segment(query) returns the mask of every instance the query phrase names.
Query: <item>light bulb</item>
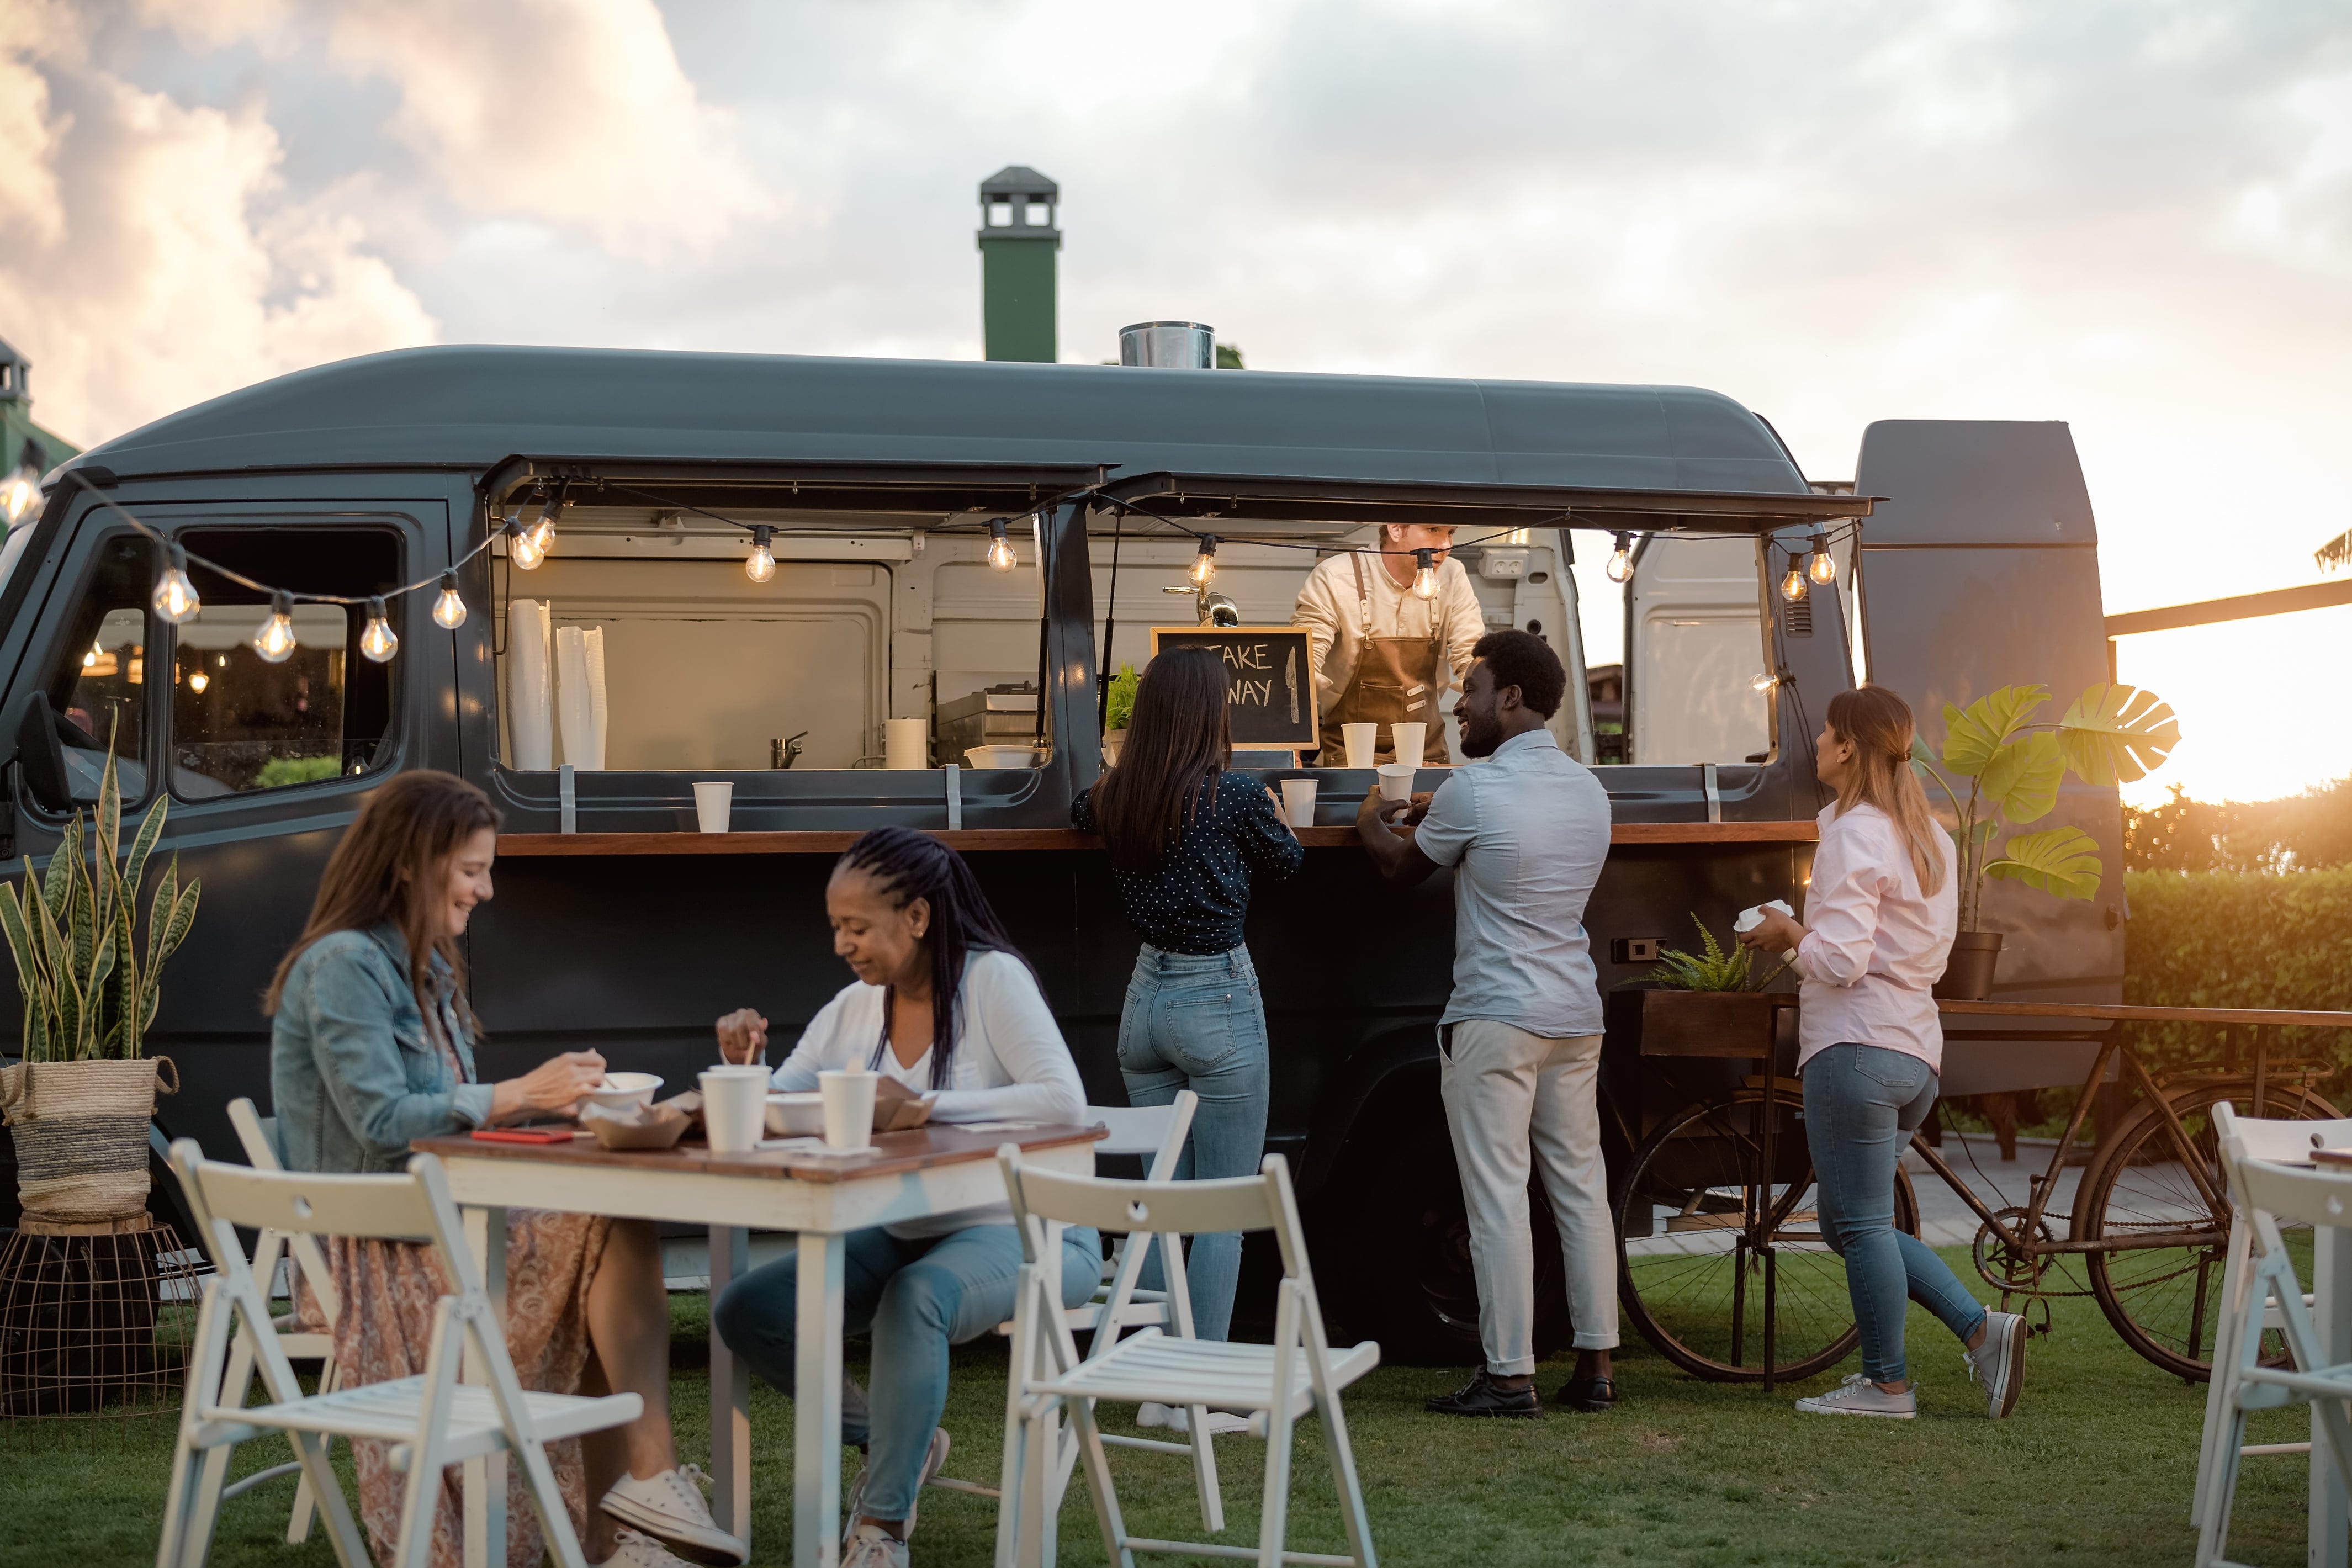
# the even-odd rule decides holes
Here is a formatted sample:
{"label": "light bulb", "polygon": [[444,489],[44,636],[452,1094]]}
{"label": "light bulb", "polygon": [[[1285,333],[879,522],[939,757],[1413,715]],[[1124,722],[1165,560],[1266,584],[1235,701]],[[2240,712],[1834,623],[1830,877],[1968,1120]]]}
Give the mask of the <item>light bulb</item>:
{"label": "light bulb", "polygon": [[201,609],[201,602],[185,569],[185,555],[180,545],[168,545],[166,569],[159,578],[151,596],[152,609],[163,620],[174,625],[184,624],[196,616]]}
{"label": "light bulb", "polygon": [[1749,684],[1752,690],[1761,693],[1770,691],[1779,684],[1778,678],[1770,672],[1760,672],[1752,678]]}
{"label": "light bulb", "polygon": [[1799,602],[1804,599],[1808,591],[1805,574],[1792,560],[1790,569],[1780,583],[1780,592],[1784,599],[1791,603]]}
{"label": "light bulb", "polygon": [[1438,595],[1433,550],[1422,549],[1414,552],[1416,563],[1416,571],[1412,588],[1416,596],[1423,600],[1433,600]]}
{"label": "light bulb", "polygon": [[1205,588],[1214,580],[1216,570],[1214,556],[1218,540],[1213,533],[1200,536],[1198,552],[1188,572],[1188,579],[1194,588]]}
{"label": "light bulb", "polygon": [[1808,565],[1808,574],[1813,583],[1826,586],[1834,583],[1837,572],[1834,557],[1824,549],[1818,550],[1811,556]]}
{"label": "light bulb", "polygon": [[28,465],[20,468],[0,486],[0,508],[5,508],[7,524],[14,525],[34,508],[39,499],[38,473]]}
{"label": "light bulb", "polygon": [[992,567],[1000,571],[1010,571],[1017,565],[1016,549],[1007,535],[1007,522],[1000,518],[990,522],[991,542],[988,547],[986,558]]}
{"label": "light bulb", "polygon": [[526,571],[536,570],[544,561],[544,550],[533,542],[532,531],[524,531],[514,535],[509,541],[509,559],[517,568]]}
{"label": "light bulb", "polygon": [[467,609],[460,594],[455,571],[442,574],[439,592],[433,613],[435,622],[445,629],[454,631],[464,624],[467,616]]}
{"label": "light bulb", "polygon": [[389,661],[397,652],[400,639],[389,624],[384,599],[370,598],[368,605],[368,621],[360,641],[361,651],[370,661],[381,664]]}
{"label": "light bulb", "polygon": [[210,676],[200,668],[188,676],[188,684],[192,691],[200,694],[207,689],[210,683]]}
{"label": "light bulb", "polygon": [[1606,565],[1605,574],[1612,583],[1622,584],[1630,580],[1633,571],[1631,546],[1633,542],[1628,532],[1619,532],[1614,535],[1615,548]]}
{"label": "light bulb", "polygon": [[95,641],[91,649],[85,653],[82,661],[83,668],[88,668],[95,665],[102,651],[100,646]]}
{"label": "light bulb", "polygon": [[775,563],[771,547],[772,530],[766,526],[758,526],[753,529],[753,546],[746,561],[746,574],[753,583],[763,584],[771,580],[775,574]]}
{"label": "light bulb", "polygon": [[557,521],[563,504],[560,492],[551,495],[542,504],[539,516],[528,531],[530,541],[542,557],[551,550],[555,538]]}
{"label": "light bulb", "polygon": [[270,615],[250,640],[250,645],[258,657],[268,664],[284,663],[296,650],[298,644],[291,616],[290,600],[283,591],[273,593]]}

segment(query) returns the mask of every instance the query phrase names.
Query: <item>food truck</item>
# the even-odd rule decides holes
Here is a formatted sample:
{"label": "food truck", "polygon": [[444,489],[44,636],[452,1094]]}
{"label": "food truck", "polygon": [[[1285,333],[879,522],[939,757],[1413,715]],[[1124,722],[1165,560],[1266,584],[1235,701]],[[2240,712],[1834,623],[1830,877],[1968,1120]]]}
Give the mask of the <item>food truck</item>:
{"label": "food truck", "polygon": [[[113,733],[128,816],[169,793],[164,853],[205,886],[195,929],[169,967],[148,1049],[175,1058],[184,1091],[160,1103],[162,1129],[233,1156],[227,1101],[268,1094],[265,985],[302,924],[329,851],[369,790],[400,769],[442,768],[478,783],[505,814],[495,897],[467,942],[487,1076],[582,1047],[684,1089],[713,1058],[711,1020],[741,1005],[769,1015],[780,1047],[843,984],[821,898],[833,858],[859,831],[891,823],[940,831],[965,855],[1043,980],[1095,1101],[1124,1101],[1113,1041],[1135,947],[1100,850],[1068,828],[1070,802],[1102,769],[1105,675],[1148,660],[1154,636],[1220,622],[1280,627],[1316,560],[1370,542],[1381,522],[1450,523],[1486,622],[1545,637],[1570,670],[1559,741],[1599,770],[1613,801],[1614,848],[1586,919],[1604,991],[1644,980],[1658,952],[1769,898],[1801,898],[1814,833],[1813,736],[1828,697],[1867,676],[1904,692],[1938,738],[1940,706],[2018,679],[2074,690],[2107,675],[2090,503],[2063,425],[1896,420],[1870,426],[1851,483],[1811,483],[1766,420],[1726,396],[1699,389],[1128,367],[442,346],[366,356],[281,377],[183,411],[85,453],[47,479],[44,510],[0,554],[0,875],[40,865],[96,789]],[[1318,785],[1304,871],[1258,896],[1248,925],[1273,1040],[1269,1147],[1290,1157],[1329,1292],[1397,1357],[1465,1360],[1477,1319],[1460,1196],[1436,1096],[1434,1023],[1451,984],[1450,879],[1391,889],[1365,864],[1350,826],[1374,775],[1263,750],[1235,763]],[[2011,936],[2000,995],[2111,1002],[2122,973],[2120,879],[2088,904],[1992,889],[1989,913]],[[1623,553],[1623,732],[1595,735],[1572,561]],[[1690,1086],[1625,1058],[1613,1039],[1604,1069],[1612,1164]],[[1990,1089],[2076,1081],[2080,1053],[1996,1044],[1974,1054]],[[149,601],[164,556],[132,520],[187,552],[201,611],[173,626]],[[2116,793],[2069,784],[2053,818],[2121,852]],[[698,832],[696,784],[731,784],[725,834]],[[253,640],[281,608],[292,649],[267,661]],[[273,604],[271,588],[351,597],[352,604]],[[1549,1333],[1566,1312],[1549,1279]]]}

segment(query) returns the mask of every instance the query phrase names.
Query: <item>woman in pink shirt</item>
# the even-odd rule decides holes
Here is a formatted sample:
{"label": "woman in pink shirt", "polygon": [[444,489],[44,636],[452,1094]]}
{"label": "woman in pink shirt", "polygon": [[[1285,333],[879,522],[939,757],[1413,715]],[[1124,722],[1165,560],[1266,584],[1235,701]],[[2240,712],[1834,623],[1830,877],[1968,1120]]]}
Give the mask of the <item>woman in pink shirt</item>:
{"label": "woman in pink shirt", "polygon": [[1915,719],[1902,698],[1872,685],[1832,698],[1817,746],[1817,775],[1837,796],[1822,813],[1804,924],[1774,910],[1741,942],[1771,952],[1794,948],[1801,978],[1799,1062],[1823,1236],[1845,1263],[1864,1368],[1832,1391],[1795,1402],[1801,1413],[1910,1418],[1916,1413],[1916,1394],[1906,1374],[1903,1333],[1906,1298],[1927,1307],[1964,1342],[1969,1370],[1996,1419],[2012,1410],[2022,1383],[2025,1327],[2021,1316],[1987,1310],[1931,1248],[1893,1226],[1895,1171],[1904,1148],[1937,1098],[1943,1037],[1931,988],[1943,972],[1958,923],[1954,852],[1909,764]]}

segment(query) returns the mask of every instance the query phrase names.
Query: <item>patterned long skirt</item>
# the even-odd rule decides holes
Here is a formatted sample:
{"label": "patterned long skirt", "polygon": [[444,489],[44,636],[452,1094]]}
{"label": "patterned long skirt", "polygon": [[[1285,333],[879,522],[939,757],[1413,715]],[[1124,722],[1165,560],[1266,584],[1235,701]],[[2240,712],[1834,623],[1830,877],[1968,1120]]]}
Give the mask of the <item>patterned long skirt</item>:
{"label": "patterned long skirt", "polygon": [[[506,1340],[520,1382],[527,1391],[578,1393],[591,1352],[585,1302],[614,1221],[594,1215],[516,1209],[508,1212]],[[440,1297],[453,1292],[429,1247],[414,1244],[338,1237],[327,1239],[325,1252],[342,1306],[332,1335],[342,1383],[356,1386],[417,1374],[426,1370],[434,1309]],[[389,1464],[388,1446],[376,1441],[353,1444],[362,1521],[381,1562],[389,1561],[396,1547],[407,1479]],[[543,1544],[520,1463],[509,1460],[508,1562],[510,1568],[531,1568],[542,1560]],[[434,1568],[461,1568],[460,1470],[445,1471],[429,1556]],[[585,1533],[587,1500],[579,1440],[549,1443],[548,1453],[576,1535]]]}

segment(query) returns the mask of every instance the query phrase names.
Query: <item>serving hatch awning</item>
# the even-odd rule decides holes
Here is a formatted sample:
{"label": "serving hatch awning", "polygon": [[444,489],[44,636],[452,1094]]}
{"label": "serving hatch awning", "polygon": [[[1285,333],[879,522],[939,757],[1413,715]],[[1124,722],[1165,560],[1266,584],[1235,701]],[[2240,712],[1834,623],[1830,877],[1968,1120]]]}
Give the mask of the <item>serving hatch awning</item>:
{"label": "serving hatch awning", "polygon": [[1644,531],[1770,532],[1783,528],[1867,518],[1878,498],[1842,494],[1603,489],[1532,485],[1297,479],[1160,472],[1118,479],[1099,487],[1101,496],[1131,504],[1144,512],[1196,521],[1382,522],[1511,527],[1558,526]]}

